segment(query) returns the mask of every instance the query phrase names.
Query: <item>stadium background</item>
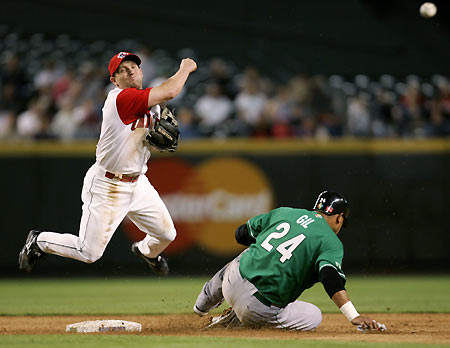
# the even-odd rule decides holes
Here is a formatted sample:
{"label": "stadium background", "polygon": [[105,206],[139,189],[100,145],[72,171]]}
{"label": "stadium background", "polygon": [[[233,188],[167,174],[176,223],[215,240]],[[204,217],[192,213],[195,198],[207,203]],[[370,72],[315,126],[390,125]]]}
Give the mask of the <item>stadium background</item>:
{"label": "stadium background", "polygon": [[[412,76],[432,83],[435,76],[450,76],[449,3],[436,1],[439,10],[436,18],[428,21],[418,16],[419,1],[348,1],[259,3],[233,1],[212,6],[209,2],[152,4],[146,2],[128,1],[114,6],[108,1],[43,1],[39,2],[6,0],[0,15],[2,52],[12,48],[17,50],[29,74],[37,73],[46,57],[52,56],[57,40],[77,40],[77,49],[58,56],[77,64],[90,57],[104,64],[117,50],[137,48],[141,43],[164,51],[168,68],[184,54],[192,54],[199,64],[207,65],[214,57],[220,57],[240,71],[249,65],[257,66],[260,71],[274,79],[284,81],[297,74],[340,76],[347,82],[362,74],[375,81],[388,74],[401,82]],[[450,189],[448,174],[450,167],[450,144],[448,135],[438,138],[399,137],[394,139],[304,139],[300,136],[288,139],[243,139],[239,137],[184,140],[179,153],[172,156],[156,154],[150,163],[150,170],[162,160],[176,166],[181,164],[205,186],[216,180],[211,189],[228,192],[232,198],[243,192],[249,197],[267,190],[271,206],[287,205],[309,207],[322,188],[332,188],[344,193],[352,203],[352,224],[342,235],[346,251],[344,269],[354,272],[408,273],[413,272],[448,271],[450,237],[445,215]],[[95,140],[85,140],[68,143],[25,139],[2,139],[0,143],[0,176],[4,185],[1,211],[0,232],[2,240],[0,259],[2,276],[18,275],[16,260],[26,234],[30,228],[45,228],[76,233],[81,211],[80,192],[84,173],[94,160]],[[233,234],[233,227],[246,220],[238,214],[233,221],[212,221],[209,217],[178,229],[192,233],[193,242],[169,255],[173,275],[210,274],[239,250],[214,248],[214,238],[221,240],[223,233]],[[123,225],[111,242],[103,258],[92,266],[54,257],[48,257],[36,271],[37,275],[106,275],[143,274],[147,271],[129,251],[130,237]],[[229,171],[243,174],[233,188],[226,174],[219,178],[213,163],[230,160]],[[42,48],[34,56],[27,50],[33,41]],[[261,181],[261,185],[250,191],[252,174]],[[194,76],[187,89],[195,90],[196,81]],[[213,239],[196,235],[196,228]],[[194,98],[195,93],[188,93],[185,98]]]}

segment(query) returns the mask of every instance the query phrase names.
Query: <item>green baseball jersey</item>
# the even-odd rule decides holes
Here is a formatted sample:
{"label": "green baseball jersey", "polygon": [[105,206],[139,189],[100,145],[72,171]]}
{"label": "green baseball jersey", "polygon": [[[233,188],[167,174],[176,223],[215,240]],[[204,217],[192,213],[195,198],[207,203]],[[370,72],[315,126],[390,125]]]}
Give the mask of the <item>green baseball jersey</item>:
{"label": "green baseball jersey", "polygon": [[342,278],[346,278],[341,269],[343,254],[343,245],[326,221],[321,215],[313,211],[285,207],[281,207],[264,214],[251,218],[247,223],[249,234],[256,239],[256,243],[252,244],[241,256],[239,269],[242,276],[255,285],[261,295],[274,304],[283,307],[297,299],[304,290],[309,288],[319,281],[319,271],[326,266],[330,266],[336,269]]}

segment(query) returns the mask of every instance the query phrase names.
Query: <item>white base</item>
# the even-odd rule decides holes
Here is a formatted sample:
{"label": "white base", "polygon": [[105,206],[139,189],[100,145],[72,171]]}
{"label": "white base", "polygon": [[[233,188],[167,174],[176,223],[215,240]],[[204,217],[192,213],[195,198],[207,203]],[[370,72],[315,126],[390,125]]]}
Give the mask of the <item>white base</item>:
{"label": "white base", "polygon": [[121,320],[96,320],[94,321],[87,321],[66,325],[66,332],[90,333],[95,332],[121,331],[129,332],[136,331],[141,332],[143,326],[139,323]]}

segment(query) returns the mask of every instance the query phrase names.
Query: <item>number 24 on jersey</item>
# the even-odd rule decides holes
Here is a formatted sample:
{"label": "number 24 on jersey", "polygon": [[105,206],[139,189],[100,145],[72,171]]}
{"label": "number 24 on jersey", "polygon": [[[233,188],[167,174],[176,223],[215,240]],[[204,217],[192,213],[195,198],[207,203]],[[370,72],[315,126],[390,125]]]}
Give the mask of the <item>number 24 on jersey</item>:
{"label": "number 24 on jersey", "polygon": [[[307,237],[303,234],[300,234],[280,244],[276,249],[281,255],[280,262],[283,263],[291,258],[293,252],[303,241]],[[273,249],[273,245],[270,244],[270,240],[274,239],[278,239],[282,238],[287,235],[291,227],[290,223],[284,222],[276,226],[276,230],[282,232],[273,232],[262,242],[261,246],[269,252]],[[296,222],[306,229],[310,223],[314,222],[314,220],[306,215],[302,215]]]}

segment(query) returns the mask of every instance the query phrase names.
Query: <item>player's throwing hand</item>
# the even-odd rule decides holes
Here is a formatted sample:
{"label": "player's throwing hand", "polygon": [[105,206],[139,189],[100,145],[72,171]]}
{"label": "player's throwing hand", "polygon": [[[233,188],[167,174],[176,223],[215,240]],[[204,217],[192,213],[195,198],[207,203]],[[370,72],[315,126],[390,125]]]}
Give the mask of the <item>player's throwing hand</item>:
{"label": "player's throwing hand", "polygon": [[197,67],[197,65],[195,61],[193,59],[189,58],[183,58],[180,64],[180,70],[182,69],[186,69],[190,72],[192,72],[196,71]]}

